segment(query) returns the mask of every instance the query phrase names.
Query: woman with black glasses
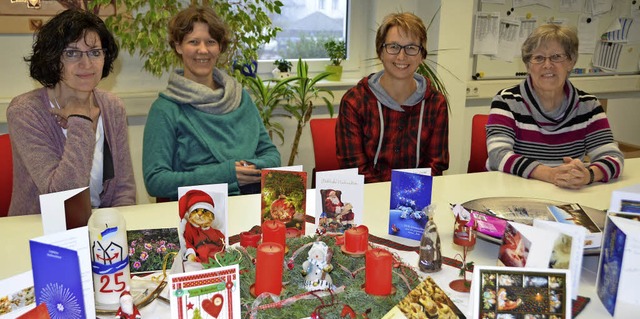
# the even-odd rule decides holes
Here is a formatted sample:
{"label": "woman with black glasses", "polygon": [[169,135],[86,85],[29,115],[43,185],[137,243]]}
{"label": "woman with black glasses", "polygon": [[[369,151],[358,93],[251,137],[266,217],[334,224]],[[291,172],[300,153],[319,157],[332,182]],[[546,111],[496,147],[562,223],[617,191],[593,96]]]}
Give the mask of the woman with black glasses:
{"label": "woman with black glasses", "polygon": [[15,97],[11,102],[7,110],[8,127],[13,151],[13,190],[9,215],[40,214],[39,195],[89,186],[92,207],[105,207],[135,204],[135,185],[127,133],[127,119],[122,101],[112,94],[96,89],[97,84],[112,71],[114,61],[118,55],[117,44],[101,19],[90,12],[72,9],[64,11],[54,17],[36,32],[32,55],[24,59],[29,63],[30,76],[45,86]]}
{"label": "woman with black glasses", "polygon": [[395,13],[385,17],[376,34],[376,51],[384,69],[378,72],[363,78],[357,85],[346,92],[341,101],[336,129],[337,158],[342,168],[358,168],[360,174],[364,174],[366,182],[390,181],[392,169],[413,168],[431,168],[432,175],[440,175],[449,167],[448,134],[448,107],[444,96],[435,89],[431,82],[415,72],[427,55],[426,45],[427,37],[426,29],[421,19],[410,13]]}
{"label": "woman with black glasses", "polygon": [[551,183],[564,188],[578,189],[595,182],[606,182],[620,176],[624,162],[623,155],[615,142],[604,110],[596,97],[574,87],[568,78],[577,61],[579,41],[575,29],[562,26],[548,24],[537,27],[528,37],[521,47],[522,59],[526,66],[529,75],[518,85],[501,90],[493,99],[487,126],[488,168]]}

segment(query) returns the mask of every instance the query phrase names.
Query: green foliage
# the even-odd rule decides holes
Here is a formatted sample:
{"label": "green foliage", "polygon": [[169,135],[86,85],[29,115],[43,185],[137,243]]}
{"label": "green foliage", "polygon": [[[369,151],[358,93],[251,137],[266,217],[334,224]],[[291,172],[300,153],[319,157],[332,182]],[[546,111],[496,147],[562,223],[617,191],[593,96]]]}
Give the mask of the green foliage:
{"label": "green foliage", "polygon": [[292,63],[289,61],[283,58],[281,58],[274,61],[274,65],[277,67],[280,72],[287,72],[291,71],[292,67]]}
{"label": "green foliage", "polygon": [[424,76],[431,81],[436,90],[441,93],[445,98],[447,105],[449,105],[448,94],[446,88],[433,67],[431,67],[426,61],[422,61],[416,72]]}
{"label": "green foliage", "polygon": [[[274,135],[278,137],[284,143],[284,128],[282,124],[271,120],[276,116],[286,117],[286,115],[280,114],[274,114],[274,110],[281,106],[289,99],[293,97],[293,90],[288,84],[293,81],[297,80],[297,77],[292,77],[278,81],[272,80],[264,81],[257,75],[254,77],[243,77],[240,74],[235,77],[242,77],[243,85],[248,91],[253,98],[253,100],[257,107],[266,129],[272,141],[274,141]],[[236,73],[240,73],[238,70]]]}
{"label": "green foliage", "polygon": [[[325,242],[333,252],[333,257],[331,262],[334,267],[330,275],[335,286],[345,286],[344,292],[321,298],[304,299],[296,301],[284,307],[274,307],[257,311],[257,318],[305,318],[311,316],[311,312],[319,306],[324,305],[321,310],[322,318],[342,318],[341,313],[344,305],[348,305],[353,308],[356,313],[362,314],[370,310],[368,318],[381,318],[395,305],[399,302],[414,288],[422,281],[414,270],[405,265],[393,269],[392,284],[397,289],[397,293],[387,296],[377,296],[369,295],[361,288],[365,279],[365,257],[355,258],[340,251],[340,247],[336,245],[333,237],[304,237],[287,239],[287,244],[289,251],[285,256],[285,261],[290,260],[297,249],[318,239]],[[308,257],[308,248],[302,250],[293,261],[293,270],[284,267],[282,281],[287,283],[279,298],[283,300],[306,292],[303,286],[305,278],[301,272],[301,265]],[[255,298],[250,295],[249,287],[255,283],[255,266],[251,261],[256,255],[256,249],[249,246],[246,250],[247,256],[241,260],[240,265],[249,270],[240,277],[241,306],[243,318],[248,317],[246,311],[254,306]],[[267,297],[260,305],[266,305],[272,301]],[[343,270],[338,264],[349,270],[349,272]],[[406,278],[409,285],[408,287],[402,277]],[[356,273],[354,278],[351,273]]]}
{"label": "green foliage", "polygon": [[327,53],[332,64],[336,66],[340,65],[343,59],[346,59],[346,45],[345,41],[332,39],[324,43],[324,47]]}
{"label": "green foliage", "polygon": [[285,49],[278,49],[278,55],[287,58],[303,56],[308,59],[319,59],[327,57],[323,44],[328,40],[330,36],[321,34],[310,37],[306,34],[303,33],[298,35],[299,39],[298,41],[287,40],[286,45],[282,46]]}
{"label": "green foliage", "polygon": [[[334,96],[332,91],[317,86],[318,82],[333,74],[329,72],[324,72],[317,74],[314,78],[309,78],[308,71],[308,63],[298,58],[296,80],[291,83],[293,90],[293,98],[283,107],[297,122],[297,128],[292,145],[291,153],[287,165],[292,166],[295,160],[301,135],[304,128],[311,118],[314,107],[314,101],[320,97],[328,109],[332,118],[334,112],[332,102]],[[331,101],[325,96],[327,95],[331,96]]]}
{"label": "green foliage", "polygon": [[119,10],[117,14],[106,19],[106,24],[110,27],[122,49],[132,55],[137,54],[144,60],[144,69],[156,76],[160,76],[164,72],[180,65],[180,61],[171,49],[168,43],[168,33],[167,26],[172,17],[189,4],[211,6],[226,23],[230,29],[231,42],[225,54],[219,58],[218,63],[219,67],[229,71],[233,60],[246,61],[256,60],[258,49],[275,38],[280,29],[272,26],[268,13],[281,13],[282,2],[275,0],[239,0],[235,1],[219,0],[192,0],[188,2],[181,0],[146,1],[134,0],[94,0],[89,3],[89,9],[103,5],[115,3],[118,8],[127,8],[123,10]]}

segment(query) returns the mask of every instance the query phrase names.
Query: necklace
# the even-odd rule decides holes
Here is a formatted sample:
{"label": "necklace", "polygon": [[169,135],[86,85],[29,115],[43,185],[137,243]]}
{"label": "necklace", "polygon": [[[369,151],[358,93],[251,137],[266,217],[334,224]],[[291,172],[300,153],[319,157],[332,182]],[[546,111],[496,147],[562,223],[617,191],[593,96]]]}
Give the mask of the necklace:
{"label": "necklace", "polygon": [[53,96],[55,104],[58,109],[62,109],[61,108],[58,101],[56,96],[54,92],[54,96]]}

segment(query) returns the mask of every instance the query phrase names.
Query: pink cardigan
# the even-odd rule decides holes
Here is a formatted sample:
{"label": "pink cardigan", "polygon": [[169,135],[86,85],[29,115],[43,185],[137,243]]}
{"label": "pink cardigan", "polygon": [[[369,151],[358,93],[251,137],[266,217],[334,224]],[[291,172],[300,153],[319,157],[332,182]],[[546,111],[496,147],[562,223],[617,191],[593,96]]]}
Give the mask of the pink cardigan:
{"label": "pink cardigan", "polygon": [[[39,195],[89,186],[90,174],[95,143],[95,135],[90,121],[77,117],[68,118],[67,138],[49,111],[50,105],[46,89],[40,88],[13,98],[7,110],[8,130],[10,135],[13,154],[13,189],[9,216],[40,213]],[[105,169],[104,173],[103,192],[100,196],[101,200],[101,207],[131,205],[135,204],[136,190],[128,141],[126,113],[122,101],[111,93],[95,89],[94,93],[100,107],[104,125],[105,141],[109,148],[113,164],[113,170]],[[105,146],[105,157],[109,156]],[[111,161],[105,158],[105,164]]]}

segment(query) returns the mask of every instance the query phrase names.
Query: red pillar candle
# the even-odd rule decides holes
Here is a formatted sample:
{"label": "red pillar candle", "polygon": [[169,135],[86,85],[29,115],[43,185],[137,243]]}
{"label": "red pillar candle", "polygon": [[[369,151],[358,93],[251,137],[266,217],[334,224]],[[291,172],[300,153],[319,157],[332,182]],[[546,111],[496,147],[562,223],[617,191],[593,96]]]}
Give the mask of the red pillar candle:
{"label": "red pillar candle", "polygon": [[367,226],[361,225],[347,230],[346,229],[344,237],[345,244],[344,251],[351,253],[362,253],[367,250],[368,246],[368,236],[369,234]]}
{"label": "red pillar candle", "polygon": [[390,294],[392,290],[392,270],[393,258],[390,252],[379,248],[369,250],[365,252],[365,291],[367,294],[374,295],[385,296]]}
{"label": "red pillar candle", "polygon": [[258,233],[250,232],[241,232],[240,235],[240,245],[245,248],[250,246],[253,247],[257,247],[259,242],[262,236]]}
{"label": "red pillar candle", "polygon": [[256,264],[256,279],[254,289],[256,297],[265,292],[269,292],[279,296],[282,288],[283,260],[284,262],[284,247],[280,244],[268,242],[260,244],[257,249]]}
{"label": "red pillar candle", "polygon": [[280,244],[283,247],[287,247],[285,242],[286,238],[286,228],[284,223],[280,221],[268,220],[263,223],[261,228],[262,230],[262,242],[265,243],[271,242]]}

